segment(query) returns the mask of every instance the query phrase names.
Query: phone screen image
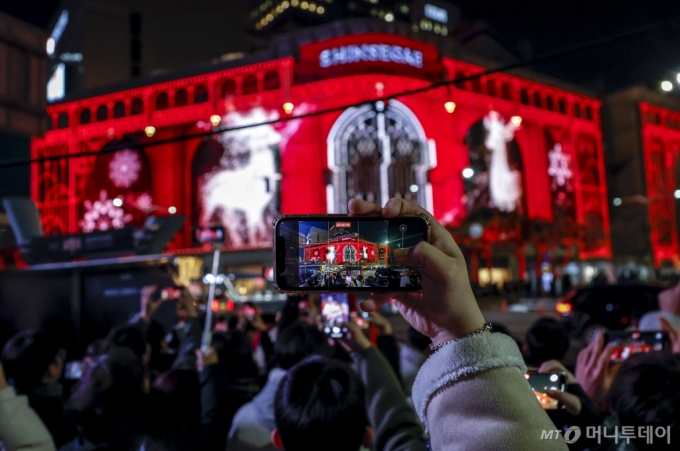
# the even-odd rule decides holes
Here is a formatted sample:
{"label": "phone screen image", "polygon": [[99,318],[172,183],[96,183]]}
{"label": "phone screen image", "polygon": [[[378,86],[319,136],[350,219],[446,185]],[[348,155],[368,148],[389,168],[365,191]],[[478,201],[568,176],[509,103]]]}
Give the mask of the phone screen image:
{"label": "phone screen image", "polygon": [[564,391],[566,378],[564,374],[557,373],[545,374],[530,373],[526,375],[530,385],[533,389],[534,393],[542,407],[546,410],[553,410],[559,408],[559,402],[546,394],[546,391],[551,390]]}
{"label": "phone screen image", "polygon": [[347,294],[337,293],[339,294],[321,294],[321,312],[323,323],[324,333],[334,338],[342,337],[347,330],[341,324],[348,322],[350,318],[349,303]]}
{"label": "phone screen image", "polygon": [[418,291],[421,287],[420,275],[416,269],[399,266],[394,259],[393,249],[408,248],[428,238],[429,226],[425,219],[415,216],[399,217],[388,220],[381,217],[358,218],[346,216],[338,218],[330,216],[313,218],[282,218],[276,225],[276,284],[280,290],[291,291],[351,292],[356,291]]}
{"label": "phone screen image", "polygon": [[72,361],[74,362],[69,362],[65,364],[64,369],[64,378],[68,380],[79,380],[82,376],[82,363],[79,361]]}
{"label": "phone screen image", "polygon": [[612,362],[621,362],[633,355],[639,353],[644,353],[668,349],[669,339],[667,333],[660,331],[648,331],[642,332],[637,331],[631,332],[612,334],[606,334],[605,339],[606,343],[611,343],[615,345],[611,355]]}

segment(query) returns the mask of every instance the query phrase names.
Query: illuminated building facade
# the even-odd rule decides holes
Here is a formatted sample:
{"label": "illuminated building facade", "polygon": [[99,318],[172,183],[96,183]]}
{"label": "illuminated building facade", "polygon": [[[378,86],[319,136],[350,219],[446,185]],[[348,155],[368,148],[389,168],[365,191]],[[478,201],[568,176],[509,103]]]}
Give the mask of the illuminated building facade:
{"label": "illuminated building facade", "polygon": [[[230,250],[260,249],[272,246],[271,221],[279,213],[345,213],[348,198],[359,197],[382,204],[394,195],[414,200],[429,210],[454,233],[469,256],[475,280],[480,268],[500,268],[504,280],[523,278],[529,261],[540,272],[548,263],[553,269],[571,260],[611,259],[599,100],[560,86],[556,80],[537,81],[531,73],[516,75],[499,73],[411,95],[396,94],[483,72],[484,67],[452,58],[444,49],[419,40],[408,24],[390,24],[376,20],[371,32],[352,29],[352,23],[290,34],[269,52],[197,69],[189,76],[142,79],[127,88],[53,104],[47,109],[56,128],[33,141],[33,158],[65,156],[32,165],[32,195],[41,212],[46,233],[68,233],[127,225],[140,225],[149,214],[186,214],[191,221],[170,245],[173,253],[205,252],[192,241],[191,226],[221,223],[226,227]],[[220,127],[238,127],[235,131],[208,135]],[[100,152],[113,147],[119,152]]]}
{"label": "illuminated building facade", "polygon": [[664,268],[673,274],[679,262],[678,225],[680,221],[677,203],[680,196],[680,165],[677,160],[680,149],[680,102],[671,97],[650,91],[642,87],[634,87],[609,95],[605,100],[605,130],[611,138],[607,154],[608,178],[612,217],[612,242],[616,259],[624,271],[629,266],[638,272],[643,268]]}

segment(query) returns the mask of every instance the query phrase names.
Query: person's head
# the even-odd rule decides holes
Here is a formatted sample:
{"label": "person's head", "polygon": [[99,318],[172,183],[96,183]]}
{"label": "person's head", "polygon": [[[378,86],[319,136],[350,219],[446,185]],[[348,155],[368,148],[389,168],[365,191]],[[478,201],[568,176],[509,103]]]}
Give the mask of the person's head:
{"label": "person's head", "polygon": [[432,342],[430,338],[421,333],[411,326],[409,326],[408,333],[408,340],[411,346],[421,351],[427,350],[429,346]]}
{"label": "person's head", "polygon": [[[680,432],[680,356],[659,352],[634,354],[622,364],[612,384],[609,394],[609,406],[612,411],[617,414],[621,425],[634,426],[636,431],[642,426],[653,426],[654,430],[658,427],[671,427],[671,437],[677,437]],[[666,439],[655,438],[654,443],[649,445],[643,438],[633,438],[637,451],[650,451],[656,449],[664,449],[658,443],[666,443]]]}
{"label": "person's head", "polygon": [[138,329],[131,325],[123,324],[113,328],[109,333],[105,339],[102,351],[107,352],[114,347],[120,347],[127,348],[133,352],[144,364],[148,363],[151,346],[147,347],[147,341],[145,335]]}
{"label": "person's head", "polygon": [[153,391],[157,409],[155,421],[165,429],[171,429],[175,427],[190,426],[195,426],[200,423],[201,407],[200,401],[201,397],[201,391],[198,374],[195,370],[181,369],[172,369],[160,375],[154,382]]}
{"label": "person's head", "polygon": [[539,318],[527,332],[525,336],[524,350],[527,360],[534,364],[541,363],[550,360],[561,360],[566,353],[569,347],[569,337],[567,333],[560,324],[549,318]]}
{"label": "person's head", "polygon": [[179,299],[178,298],[175,302],[175,312],[179,322],[186,322],[190,317],[188,309],[186,307],[183,302]]}
{"label": "person's head", "polygon": [[328,343],[324,334],[315,327],[309,324],[297,321],[280,332],[274,345],[274,352],[278,366],[286,371],[305,358],[315,354],[322,355],[328,355]]}
{"label": "person's head", "polygon": [[18,391],[23,392],[39,385],[44,384],[56,383],[60,378],[64,367],[65,352],[59,349],[54,338],[44,332],[24,331],[11,338],[6,344],[2,352],[1,358],[7,377],[13,380],[14,384]]}
{"label": "person's head", "polygon": [[66,412],[81,429],[87,438],[94,443],[116,443],[131,437],[139,432],[141,421],[145,414],[145,379],[141,360],[127,347],[112,347],[106,353],[93,358],[84,368],[82,377],[75,386],[71,396],[65,406]]}
{"label": "person's head", "polygon": [[276,395],[274,404],[276,429],[272,433],[272,442],[277,449],[283,449],[301,451],[352,451],[359,450],[360,446],[370,447],[373,437],[373,431],[368,422],[365,403],[365,389],[359,376],[344,363],[319,356],[312,356],[293,366],[282,380]]}
{"label": "person's head", "polygon": [[212,344],[218,355],[219,360],[219,364],[225,368],[230,377],[237,378],[252,377],[251,371],[255,364],[252,355],[252,346],[246,335],[242,332],[237,330],[230,330],[224,333],[214,334]]}

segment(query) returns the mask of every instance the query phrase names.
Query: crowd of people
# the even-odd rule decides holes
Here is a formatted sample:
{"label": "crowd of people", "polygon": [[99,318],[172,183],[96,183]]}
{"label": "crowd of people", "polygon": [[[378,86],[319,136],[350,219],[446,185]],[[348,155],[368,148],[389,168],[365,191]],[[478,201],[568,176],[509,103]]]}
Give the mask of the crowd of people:
{"label": "crowd of people", "polygon": [[[142,289],[139,313],[89,345],[76,369],[80,378],[74,384],[63,378],[67,357],[47,331],[23,331],[8,341],[0,357],[0,449],[84,451],[97,450],[225,450],[378,451],[437,450],[541,450],[642,451],[672,448],[680,438],[680,334],[671,322],[660,318],[660,325],[671,337],[672,350],[634,355],[621,363],[611,362],[612,347],[600,334],[579,353],[574,369],[562,363],[571,343],[560,322],[541,318],[519,343],[504,327],[487,323],[473,295],[462,253],[448,232],[431,217],[431,241],[394,251],[398,264],[417,269],[422,278],[421,292],[375,293],[360,306],[370,314],[375,332],[369,337],[355,322],[345,324],[348,331],[342,338],[330,339],[320,331],[319,306],[313,297],[291,297],[276,317],[256,310],[252,316],[241,313],[214,321],[212,347],[201,349],[203,318],[188,293],[182,292],[176,301],[178,322],[169,335],[153,317],[164,300],[157,286]],[[548,395],[560,402],[560,409],[544,411],[525,377],[529,366],[541,373],[564,373],[566,382],[565,391],[548,391]],[[427,214],[414,203],[394,198],[383,208],[357,199],[350,203],[351,214],[381,214],[387,218],[402,214]],[[403,344],[395,339],[391,323],[377,312],[391,300],[411,327]],[[680,290],[672,289],[662,293],[665,300],[675,297],[680,306]]]}
{"label": "crowd of people", "polygon": [[[335,288],[358,287],[372,287],[395,288],[417,286],[420,284],[420,276],[417,271],[408,269],[399,271],[385,267],[377,267],[360,271],[335,267],[331,268],[316,269],[310,276],[300,278],[300,287],[324,287]],[[303,271],[309,270],[302,268]]]}

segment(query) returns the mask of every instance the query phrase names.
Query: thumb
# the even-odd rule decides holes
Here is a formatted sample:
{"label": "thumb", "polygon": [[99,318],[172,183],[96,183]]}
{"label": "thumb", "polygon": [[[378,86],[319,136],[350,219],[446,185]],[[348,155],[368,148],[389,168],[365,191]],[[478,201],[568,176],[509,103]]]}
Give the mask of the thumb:
{"label": "thumb", "polygon": [[665,317],[661,316],[660,315],[659,319],[661,327],[661,330],[667,333],[668,333],[669,337],[672,342],[676,341],[678,337],[678,331]]}

